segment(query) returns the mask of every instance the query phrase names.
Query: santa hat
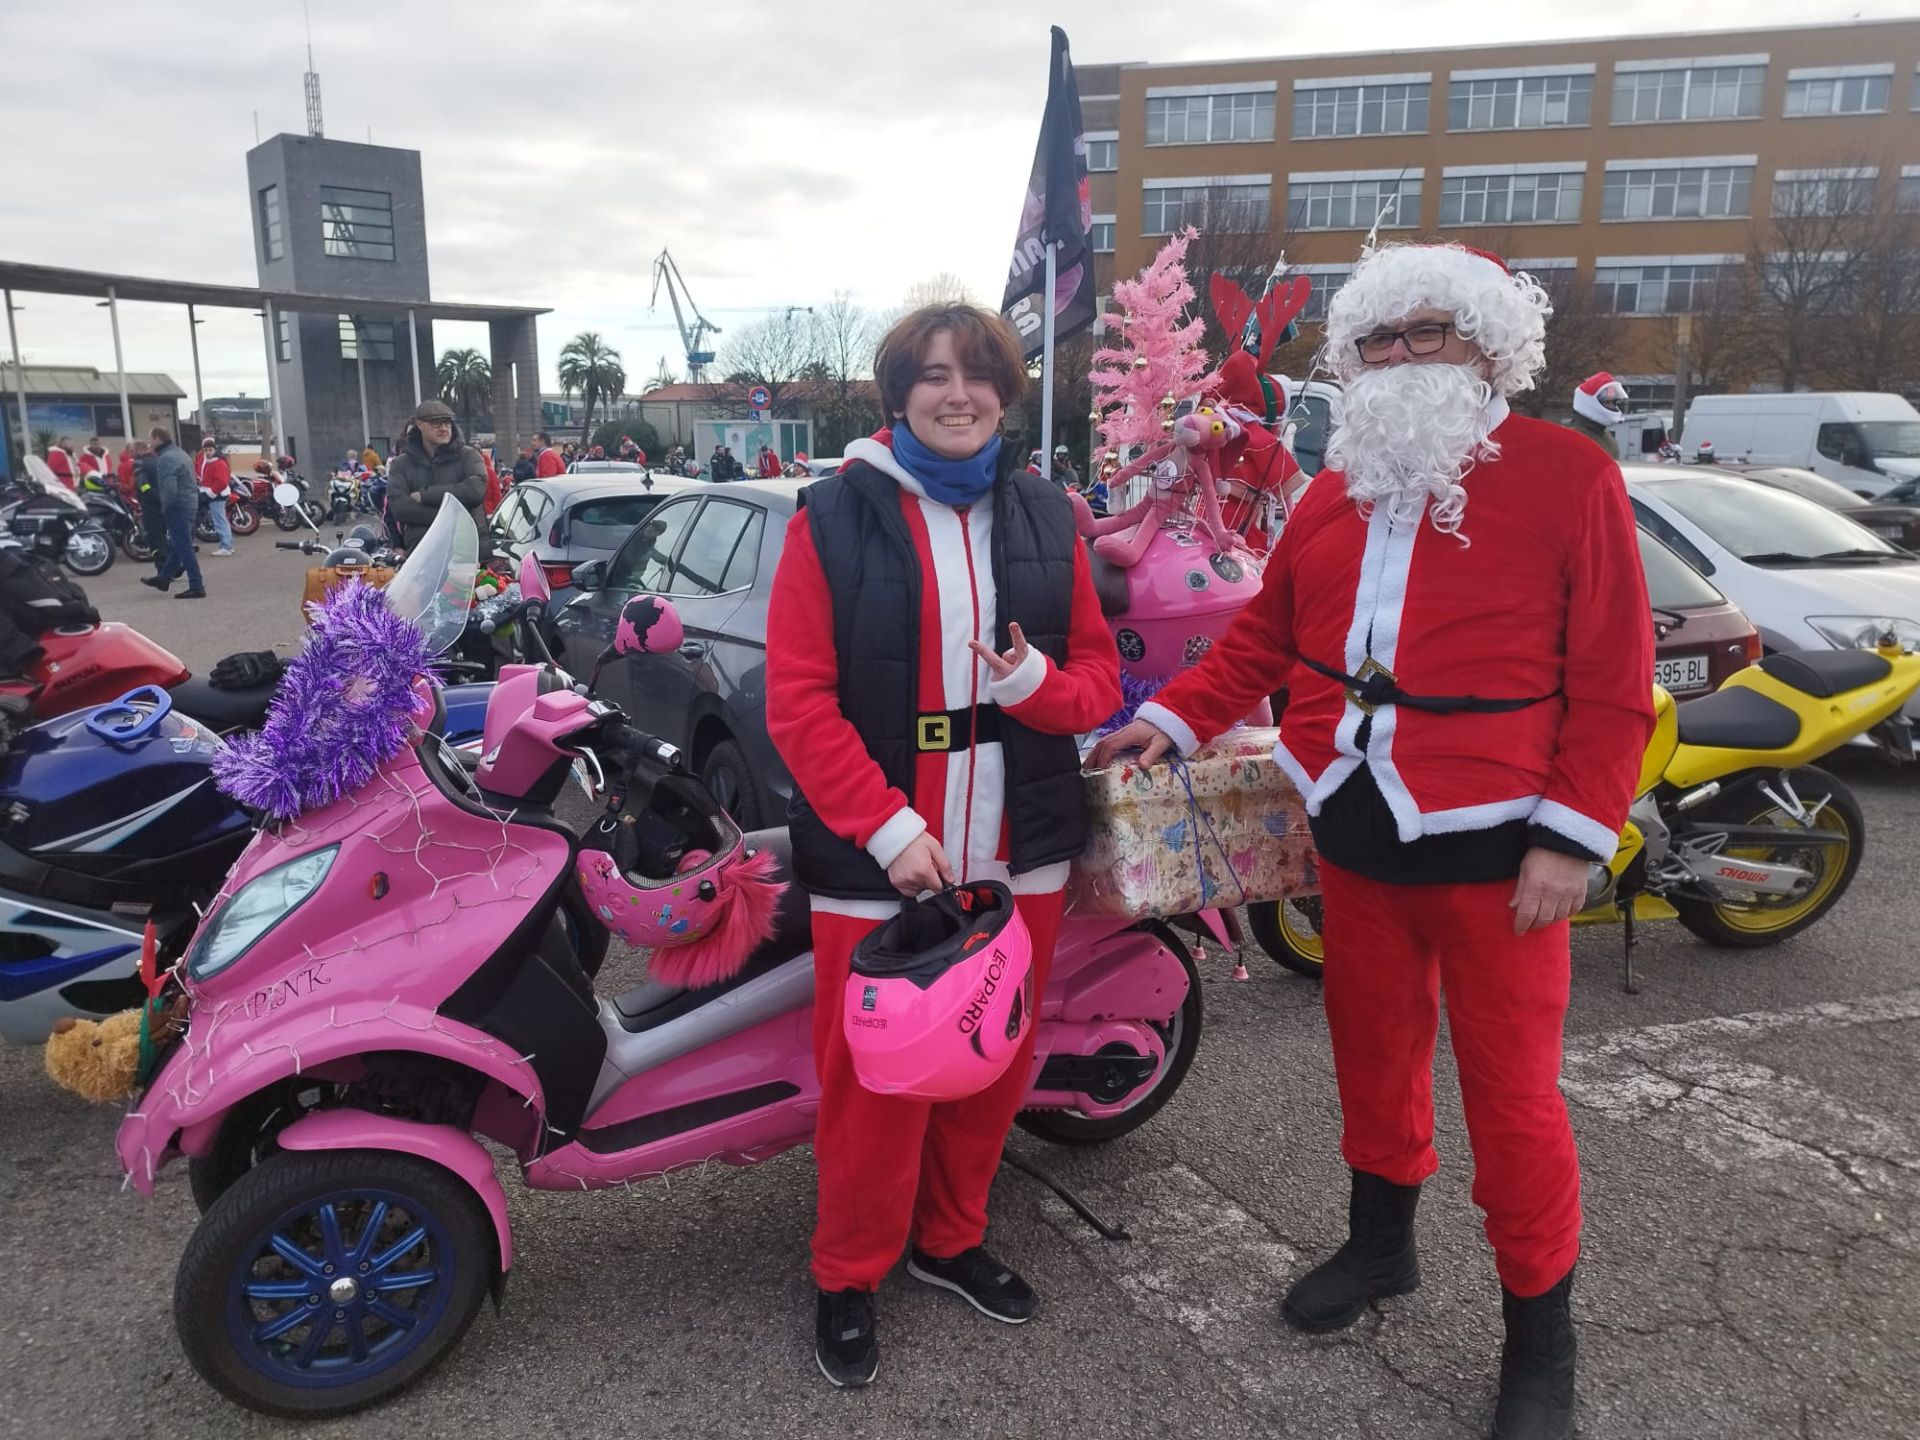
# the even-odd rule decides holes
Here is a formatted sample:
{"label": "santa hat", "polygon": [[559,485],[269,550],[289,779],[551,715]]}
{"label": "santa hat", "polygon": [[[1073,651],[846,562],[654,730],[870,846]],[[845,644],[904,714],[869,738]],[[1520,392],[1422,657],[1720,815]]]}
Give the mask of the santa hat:
{"label": "santa hat", "polygon": [[1408,244],[1385,245],[1364,256],[1347,282],[1330,299],[1327,321],[1328,359],[1340,380],[1349,381],[1364,368],[1353,343],[1372,330],[1397,325],[1423,307],[1451,315],[1456,332],[1474,343],[1491,363],[1490,383],[1497,394],[1510,395],[1531,388],[1544,362],[1544,326],[1552,305],[1542,288],[1527,274],[1512,274],[1502,260],[1489,252],[1455,244]]}
{"label": "santa hat", "polygon": [[1602,371],[1590,376],[1577,387],[1572,398],[1572,407],[1576,414],[1596,424],[1605,425],[1616,423],[1624,418],[1624,410],[1610,407],[1608,401],[1617,401],[1623,406],[1627,399],[1625,390],[1610,373]]}

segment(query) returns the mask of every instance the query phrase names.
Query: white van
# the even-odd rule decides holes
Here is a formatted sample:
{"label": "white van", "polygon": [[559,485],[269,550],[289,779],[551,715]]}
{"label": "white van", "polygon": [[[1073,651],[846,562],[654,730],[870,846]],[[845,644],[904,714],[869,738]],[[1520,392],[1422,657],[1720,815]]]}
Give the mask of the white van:
{"label": "white van", "polygon": [[1710,442],[1716,458],[1808,468],[1870,499],[1900,483],[1920,476],[1920,412],[1899,395],[1868,392],[1702,395],[1687,406],[1681,447],[1690,458],[1703,442]]}

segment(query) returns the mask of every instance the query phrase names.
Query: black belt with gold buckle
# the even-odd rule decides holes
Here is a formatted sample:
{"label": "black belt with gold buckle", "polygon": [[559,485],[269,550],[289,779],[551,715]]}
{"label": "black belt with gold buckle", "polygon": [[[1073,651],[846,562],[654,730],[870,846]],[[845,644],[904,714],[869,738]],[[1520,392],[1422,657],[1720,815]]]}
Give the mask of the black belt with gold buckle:
{"label": "black belt with gold buckle", "polygon": [[975,706],[946,711],[918,713],[915,718],[915,749],[921,753],[941,753],[966,749],[978,744],[997,743],[1001,740],[1000,707],[991,703],[982,703]]}

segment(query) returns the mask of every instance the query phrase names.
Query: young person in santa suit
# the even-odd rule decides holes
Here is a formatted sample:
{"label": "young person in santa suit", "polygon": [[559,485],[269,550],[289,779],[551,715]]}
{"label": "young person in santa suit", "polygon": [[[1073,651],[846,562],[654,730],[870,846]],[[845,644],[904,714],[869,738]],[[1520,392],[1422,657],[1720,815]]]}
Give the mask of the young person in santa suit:
{"label": "young person in santa suit", "polygon": [[1575,1349],[1568,1302],[1581,1229],[1577,1156],[1558,1081],[1570,971],[1568,917],[1583,905],[1589,865],[1612,856],[1653,722],[1648,604],[1630,508],[1616,463],[1566,428],[1510,414],[1507,397],[1531,386],[1544,360],[1545,293],[1492,257],[1460,247],[1400,245],[1368,255],[1329,305],[1327,352],[1344,389],[1323,472],[1307,487],[1268,564],[1261,593],[1202,662],[1170,684],[1092,758],[1138,747],[1147,763],[1220,733],[1270,691],[1289,688],[1276,757],[1303,795],[1318,849],[1324,898],[1325,994],[1351,1182],[1348,1241],[1289,1290],[1282,1312],[1293,1327],[1320,1333],[1348,1327],[1376,1300],[1419,1284],[1413,1224],[1421,1182],[1434,1172],[1431,1063],[1443,990],[1475,1167],[1473,1193],[1496,1257],[1506,1335],[1493,1433],[1504,1438],[1571,1435]]}
{"label": "young person in santa suit", "polygon": [[868,1384],[878,1366],[872,1293],[911,1241],[910,1275],[959,1294],[996,1321],[1024,1323],[1038,1308],[1033,1289],[983,1247],[988,1191],[1030,1072],[1032,1036],[998,1082],[970,1098],[939,1104],[869,1092],[857,1082],[843,1030],[841,997],[854,947],[907,898],[960,882],[1008,882],[1031,937],[1036,994],[1045,988],[1070,860],[1083,850],[1089,829],[1075,740],[1120,708],[1119,666],[1066,495],[1045,478],[1025,473],[998,428],[1026,382],[1020,342],[1001,317],[968,305],[915,310],[882,339],[873,370],[891,428],[848,445],[842,470],[811,485],[789,529],[772,590],[768,620],[767,727],[796,784],[790,820],[795,876],[810,894],[817,993],[813,1046],[821,1090],[817,1123],[818,1217],[812,1245],[818,1366],[834,1386]]}

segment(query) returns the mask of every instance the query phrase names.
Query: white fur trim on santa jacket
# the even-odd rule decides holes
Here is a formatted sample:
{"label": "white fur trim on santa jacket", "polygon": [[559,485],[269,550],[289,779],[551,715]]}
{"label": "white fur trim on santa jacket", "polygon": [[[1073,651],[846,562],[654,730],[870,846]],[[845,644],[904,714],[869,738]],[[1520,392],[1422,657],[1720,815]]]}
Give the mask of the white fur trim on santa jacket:
{"label": "white fur trim on santa jacket", "polygon": [[[1228,727],[1260,698],[1283,687],[1289,691],[1276,758],[1296,783],[1311,815],[1365,761],[1405,841],[1525,819],[1574,840],[1597,859],[1612,855],[1652,727],[1652,630],[1635,525],[1618,467],[1585,438],[1541,421],[1509,415],[1492,431],[1500,456],[1470,468],[1461,543],[1428,523],[1395,524],[1382,507],[1365,516],[1345,493],[1341,474],[1325,471],[1310,484],[1265,571],[1262,591],[1200,665],[1176,679],[1143,712],[1181,740],[1203,741]],[[1364,750],[1357,739],[1366,716],[1341,685],[1298,662],[1303,656],[1353,676],[1369,658],[1393,673],[1404,693],[1421,696],[1551,697],[1513,712],[1439,714],[1394,704],[1375,711]]]}

